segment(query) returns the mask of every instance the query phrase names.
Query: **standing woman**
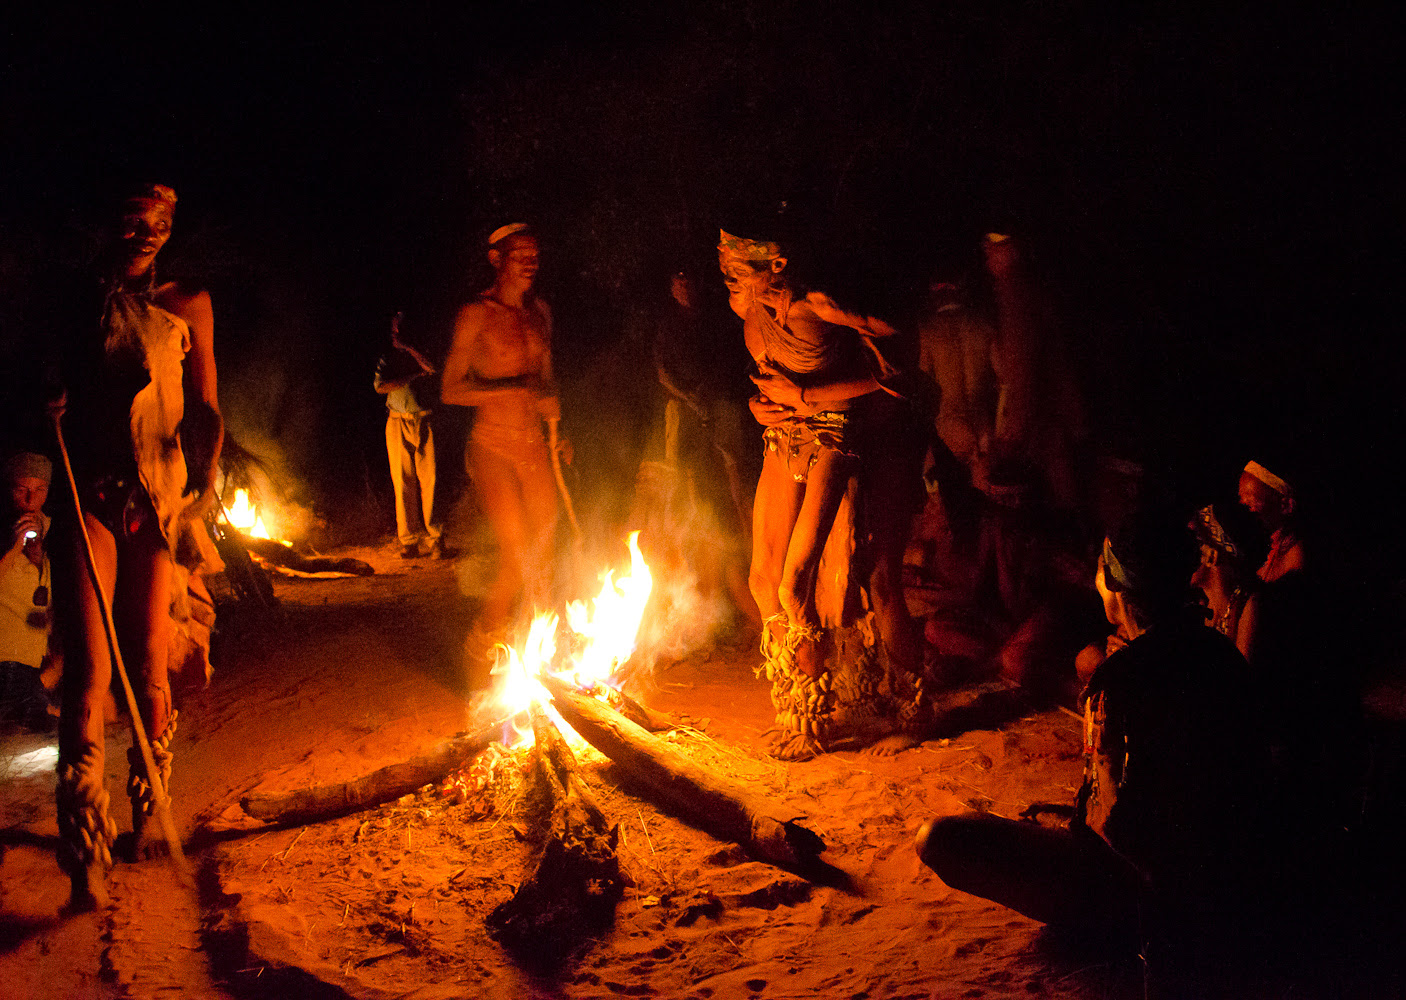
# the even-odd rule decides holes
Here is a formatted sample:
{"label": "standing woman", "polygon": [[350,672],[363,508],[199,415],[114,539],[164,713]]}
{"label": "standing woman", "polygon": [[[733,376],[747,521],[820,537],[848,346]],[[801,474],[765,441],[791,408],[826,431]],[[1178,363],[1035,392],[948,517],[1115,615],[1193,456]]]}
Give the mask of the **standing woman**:
{"label": "standing woman", "polygon": [[[122,201],[99,264],[100,309],[96,300],[92,326],[73,330],[60,364],[63,386],[58,404],[98,578],[111,601],[119,644],[163,781],[169,780],[176,719],[167,673],[173,630],[170,607],[178,582],[175,552],[189,548],[189,529],[213,508],[223,425],[217,402],[211,299],[205,289],[159,280],[154,261],[170,236],[177,198],[170,187],[144,184]],[[57,798],[62,864],[71,876],[73,907],[96,906],[105,901],[104,873],[115,832],[104,784],[104,702],[112,677],[111,655],[81,535],[69,500],[54,554],[56,617],[66,652],[61,714]],[[129,754],[135,860],[165,846],[151,819],[152,794],[135,747]]]}

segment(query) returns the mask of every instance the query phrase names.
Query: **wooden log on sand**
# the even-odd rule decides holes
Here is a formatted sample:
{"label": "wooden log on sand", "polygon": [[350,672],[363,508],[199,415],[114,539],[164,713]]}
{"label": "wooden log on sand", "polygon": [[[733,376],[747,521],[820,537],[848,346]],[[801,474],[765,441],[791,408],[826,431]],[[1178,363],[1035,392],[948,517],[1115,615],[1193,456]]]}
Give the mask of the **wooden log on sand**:
{"label": "wooden log on sand", "polygon": [[248,551],[276,567],[287,570],[292,573],[311,576],[321,573],[329,573],[358,576],[374,575],[375,569],[364,561],[349,557],[338,558],[318,556],[304,556],[287,543],[275,540],[256,538],[241,532],[241,538]]}
{"label": "wooden log on sand", "polygon": [[713,836],[741,844],[756,859],[795,869],[812,866],[825,848],[823,840],[777,803],[757,795],[700,766],[676,747],[644,730],[598,700],[580,695],[564,682],[551,678],[544,679],[557,709],[579,734],[614,762],[636,791]]}
{"label": "wooden log on sand", "polygon": [[252,792],[241,799],[241,808],[251,817],[273,823],[308,823],[331,819],[369,808],[414,792],[425,785],[437,782],[482,751],[501,736],[503,721],[469,734],[461,734],[439,744],[429,752],[385,767],[359,778],[350,781],[280,792]]}
{"label": "wooden log on sand", "polygon": [[632,722],[652,733],[662,732],[682,727],[683,723],[671,714],[648,708],[620,690],[604,685],[598,685],[594,691],[581,693],[599,696],[603,692],[609,705]]}
{"label": "wooden log on sand", "polygon": [[576,758],[558,730],[539,708],[532,711],[535,741],[531,797],[545,813],[545,838],[536,866],[509,900],[496,907],[485,921],[496,938],[526,963],[549,966],[570,952],[583,937],[610,925],[625,885],[616,850],[619,827],[609,822],[580,775]]}

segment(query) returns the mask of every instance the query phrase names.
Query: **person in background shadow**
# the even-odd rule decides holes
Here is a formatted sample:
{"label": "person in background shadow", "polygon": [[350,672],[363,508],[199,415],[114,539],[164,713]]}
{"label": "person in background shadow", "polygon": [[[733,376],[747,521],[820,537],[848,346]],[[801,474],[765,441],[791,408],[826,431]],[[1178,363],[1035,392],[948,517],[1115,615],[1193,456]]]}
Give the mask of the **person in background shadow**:
{"label": "person in background shadow", "polygon": [[1232,641],[1248,662],[1254,664],[1256,640],[1261,613],[1260,580],[1255,570],[1263,563],[1268,551],[1268,539],[1257,520],[1240,505],[1222,504],[1200,509],[1189,525],[1200,548],[1200,562],[1191,583],[1205,595],[1212,626]]}
{"label": "person in background shadow", "polygon": [[48,731],[54,726],[40,674],[48,659],[51,624],[50,595],[50,567],[46,544],[51,521],[42,509],[48,495],[53,466],[47,457],[31,452],[17,452],[4,463],[4,523],[8,531],[7,546],[0,560],[0,683],[3,687],[3,708],[6,715],[37,731]]}
{"label": "person in background shadow", "polygon": [[[422,521],[433,558],[445,558],[447,554],[443,530],[434,513],[436,474],[435,446],[431,422],[431,411],[424,404],[424,377],[435,375],[435,367],[418,351],[400,338],[401,312],[392,319],[390,351],[378,360],[373,385],[375,391],[387,397],[386,443],[396,506],[396,526],[401,558],[407,559],[419,557],[419,528]],[[413,527],[406,500],[419,496],[419,515]]]}
{"label": "person in background shadow", "polygon": [[1266,583],[1274,583],[1289,574],[1303,572],[1306,566],[1306,553],[1297,525],[1297,502],[1294,489],[1289,483],[1256,461],[1250,461],[1240,475],[1238,489],[1240,503],[1256,517],[1270,534],[1270,547],[1263,564],[1259,569],[1259,576]]}

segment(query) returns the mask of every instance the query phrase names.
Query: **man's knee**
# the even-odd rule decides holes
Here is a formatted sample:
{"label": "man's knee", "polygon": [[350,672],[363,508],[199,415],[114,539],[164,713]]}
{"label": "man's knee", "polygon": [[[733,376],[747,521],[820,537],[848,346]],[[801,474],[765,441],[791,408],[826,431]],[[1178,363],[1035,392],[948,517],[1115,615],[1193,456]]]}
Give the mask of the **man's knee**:
{"label": "man's knee", "polygon": [[987,817],[977,815],[940,817],[927,821],[920,829],[915,839],[915,848],[921,860],[939,876],[946,885],[959,889],[971,885],[984,857],[989,836]]}

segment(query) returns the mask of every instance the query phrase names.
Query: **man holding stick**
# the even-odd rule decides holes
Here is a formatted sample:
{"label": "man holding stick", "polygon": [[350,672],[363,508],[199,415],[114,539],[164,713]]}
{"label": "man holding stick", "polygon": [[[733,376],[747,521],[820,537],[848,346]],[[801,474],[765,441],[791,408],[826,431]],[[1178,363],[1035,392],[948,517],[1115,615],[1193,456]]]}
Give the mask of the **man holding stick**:
{"label": "man holding stick", "polygon": [[[124,200],[102,262],[100,323],[74,334],[63,358],[62,386],[51,405],[66,466],[71,467],[76,497],[69,497],[56,528],[53,560],[56,618],[65,646],[57,790],[61,862],[72,878],[72,906],[97,906],[106,898],[102,878],[115,832],[104,784],[104,702],[112,677],[114,644],[129,664],[136,705],[153,753],[162,790],[168,783],[176,722],[167,670],[173,636],[171,605],[178,574],[175,553],[200,548],[192,530],[217,501],[214,486],[224,429],[217,402],[211,301],[207,291],[177,282],[158,282],[153,263],[171,233],[176,196],[168,186],[144,185]],[[160,798],[140,757],[129,753],[135,859],[161,851],[162,836],[149,822]]]}
{"label": "man holding stick", "polygon": [[571,460],[570,442],[556,437],[560,408],[551,355],[552,316],[549,307],[535,295],[534,283],[540,257],[537,239],[525,223],[499,227],[488,240],[488,258],[495,271],[494,284],[460,310],[442,375],[441,398],[446,404],[473,407],[476,412],[466,451],[466,468],[475,485],[499,547],[498,564],[476,626],[464,647],[470,688],[487,686],[487,651],[507,627],[520,595],[545,606],[549,551],[558,516],[556,462]]}

